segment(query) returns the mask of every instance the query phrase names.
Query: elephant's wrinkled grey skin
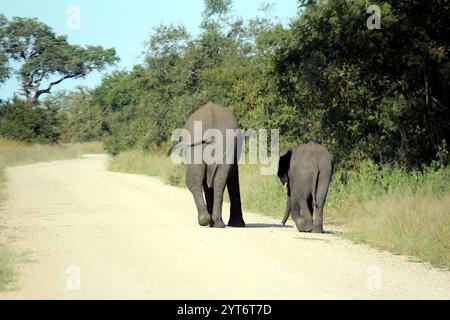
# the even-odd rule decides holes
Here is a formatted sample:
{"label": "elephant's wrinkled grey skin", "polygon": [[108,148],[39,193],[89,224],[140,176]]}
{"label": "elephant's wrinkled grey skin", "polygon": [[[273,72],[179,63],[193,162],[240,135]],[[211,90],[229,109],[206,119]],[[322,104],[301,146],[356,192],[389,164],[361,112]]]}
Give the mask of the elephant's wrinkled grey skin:
{"label": "elephant's wrinkled grey skin", "polygon": [[314,142],[309,143],[300,145],[293,149],[283,150],[280,154],[279,165],[277,174],[282,184],[287,186],[287,201],[285,214],[282,224],[285,225],[290,213],[299,232],[308,232],[323,233],[323,210],[327,194],[333,171],[333,157],[329,151],[324,147]]}
{"label": "elephant's wrinkled grey skin", "polygon": [[[207,164],[203,160],[201,164],[194,164],[194,161],[186,165],[186,183],[194,198],[198,213],[198,221],[201,226],[205,226],[209,225],[213,227],[220,228],[225,227],[222,217],[223,194],[226,185],[228,190],[230,201],[230,218],[227,226],[240,227],[245,227],[241,206],[238,166],[239,155],[237,151],[237,141],[235,138],[231,146],[227,145],[223,155],[224,159],[223,164]],[[238,125],[232,110],[217,105],[209,101],[208,104],[200,108],[193,113],[186,122],[185,127],[194,138],[194,121],[202,121],[202,134],[209,129],[218,129],[222,134],[224,139],[223,146],[225,146],[226,132],[227,129],[238,129]],[[234,152],[234,162],[228,165],[225,160],[225,152]],[[202,145],[201,148],[205,148],[209,142],[202,141],[198,142],[194,141],[190,147],[193,152],[196,145]],[[204,200],[203,193],[206,195]]]}

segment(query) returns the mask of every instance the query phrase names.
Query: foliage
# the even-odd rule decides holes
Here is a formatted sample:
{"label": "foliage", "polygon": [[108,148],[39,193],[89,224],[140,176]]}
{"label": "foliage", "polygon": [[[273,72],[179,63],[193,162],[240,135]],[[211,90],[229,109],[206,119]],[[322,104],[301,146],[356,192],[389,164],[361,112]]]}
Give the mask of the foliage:
{"label": "foliage", "polygon": [[40,107],[38,106],[28,107],[25,101],[14,99],[12,101],[8,101],[0,104],[0,136],[11,139],[28,142],[45,143],[55,143],[58,141],[60,133],[60,121],[58,111],[58,109],[54,108]]}
{"label": "foliage", "polygon": [[[94,90],[78,89],[74,92],[58,94],[26,110],[26,103],[16,100],[4,102],[0,109],[0,134],[28,141],[88,141],[102,139],[107,152],[116,156],[112,165],[113,170],[163,176],[164,181],[177,185],[183,185],[183,167],[175,167],[154,150],[167,149],[172,131],[181,126],[192,112],[210,100],[233,109],[242,128],[280,128],[283,145],[294,145],[312,140],[323,144],[331,150],[338,164],[328,198],[327,217],[329,221],[342,222],[351,227],[351,238],[414,256],[441,266],[448,257],[448,199],[450,180],[448,138],[450,131],[450,45],[448,40],[450,8],[448,1],[381,0],[376,3],[381,8],[381,29],[367,29],[366,0],[298,0],[298,16],[285,26],[270,14],[268,5],[256,18],[244,19],[233,13],[231,0],[206,0],[200,34],[193,36],[181,25],[162,25],[154,29],[145,46],[144,59],[130,70],[110,73]],[[64,37],[57,37],[50,28],[35,20],[19,18],[8,21],[0,14],[0,84],[11,75],[10,61],[23,62],[18,74],[24,85],[24,95],[29,101],[41,89],[39,79],[51,75],[82,77],[92,69],[102,69],[116,60],[113,50],[70,46]],[[241,170],[242,197],[245,209],[281,216],[284,209],[284,191],[274,177],[259,176],[257,167],[243,166]],[[42,49],[55,48],[54,54]],[[63,70],[56,68],[63,61]]]}
{"label": "foliage", "polygon": [[437,267],[443,267],[450,271],[450,213],[448,209],[450,205],[450,197],[437,196],[431,193],[418,193],[414,195],[404,195],[400,192],[382,197],[350,209],[351,217],[348,222],[349,232],[345,235],[354,241],[366,243],[378,248],[396,253],[411,256],[414,260],[425,261]]}
{"label": "foliage", "polygon": [[[0,44],[0,85],[8,79],[10,75],[10,69],[8,63],[8,58],[4,47]],[[2,14],[0,12],[0,39],[2,39],[5,33],[5,26],[7,22],[7,21],[6,17]]]}
{"label": "foliage", "polygon": [[[104,49],[99,46],[89,46],[85,47],[69,44],[66,36],[57,36],[50,27],[36,19],[13,17],[11,21],[7,21],[4,16],[0,16],[0,67],[5,57],[19,66],[16,74],[22,85],[22,94],[27,101],[27,105],[35,105],[42,94],[50,93],[51,89],[66,79],[75,78],[82,78],[94,70],[101,70],[117,61],[114,49]],[[6,73],[0,69],[0,77]]]}
{"label": "foliage", "polygon": [[420,193],[433,194],[437,196],[444,196],[450,192],[450,168],[447,166],[434,166],[426,167],[421,170],[408,171],[398,165],[390,166],[383,166],[376,164],[372,161],[366,161],[359,164],[355,169],[350,171],[340,170],[335,173],[328,197],[327,203],[336,213],[335,217],[344,221],[348,218],[347,214],[351,208],[357,207],[374,199],[391,194],[398,194],[410,196]]}
{"label": "foliage", "polygon": [[106,149],[113,154],[117,154],[121,151],[136,148],[147,150],[167,144],[173,130],[182,126],[189,115],[196,109],[210,100],[233,107],[243,127],[265,126],[270,122],[266,120],[267,109],[273,109],[276,98],[275,87],[267,77],[267,54],[273,50],[273,44],[282,28],[279,23],[271,21],[270,17],[260,17],[246,21],[231,16],[230,2],[209,1],[203,15],[202,32],[197,38],[193,38],[182,26],[169,25],[157,27],[147,44],[144,64],[135,66],[131,72],[116,72],[103,79],[102,83],[92,93],[92,104],[101,106],[108,115],[111,133],[104,141]]}
{"label": "foliage", "polygon": [[304,3],[304,11],[291,25],[274,56],[274,75],[283,98],[290,105],[295,106],[299,121],[283,133],[302,141],[312,139],[327,145],[340,161],[354,161],[361,158],[369,158],[379,162],[399,161],[410,166],[416,166],[429,161],[435,155],[442,140],[448,136],[450,119],[448,90],[449,42],[443,35],[449,29],[448,20],[442,17],[450,15],[450,7],[446,1],[380,1],[382,26],[380,30],[369,30],[366,26],[367,15],[362,14],[365,10],[366,1],[360,0],[350,1],[338,0],[328,2],[308,1]]}
{"label": "foliage", "polygon": [[450,213],[448,209],[450,204],[450,166],[441,164],[440,160],[435,160],[432,165],[418,170],[408,171],[398,165],[382,166],[370,161],[359,163],[354,170],[338,170],[333,179],[328,197],[326,213],[329,221],[337,223],[344,223],[348,229],[346,236],[355,241],[367,243],[373,246],[390,251],[415,257],[422,261],[426,261],[436,266],[450,268],[449,262],[450,242]]}
{"label": "foliage", "polygon": [[[263,16],[245,20],[233,14],[230,1],[206,1],[201,32],[197,37],[192,37],[183,26],[157,26],[147,45],[145,61],[129,72],[115,73],[104,79],[101,85],[93,91],[93,104],[102,106],[110,120],[111,135],[105,140],[107,149],[114,154],[126,149],[159,147],[167,142],[173,129],[181,126],[191,112],[210,100],[233,108],[242,128],[279,128],[282,135],[282,144],[295,144],[312,140],[323,144],[330,149],[341,166],[349,168],[361,160],[371,159],[377,163],[395,162],[410,168],[420,168],[423,163],[429,164],[442,147],[449,132],[450,115],[448,94],[450,65],[448,40],[443,35],[448,28],[445,12],[450,13],[448,4],[436,0],[425,6],[419,1],[383,1],[379,4],[382,14],[382,29],[369,31],[365,23],[369,16],[365,10],[366,1],[361,0],[350,1],[338,0],[329,2],[301,1],[299,15],[285,28],[266,11]],[[436,21],[424,17],[436,16]]]}
{"label": "foliage", "polygon": [[[281,131],[282,143],[291,145],[312,140],[323,144],[331,150],[340,166],[350,168],[363,159],[370,159],[377,163],[397,163],[409,168],[419,168],[424,164],[430,164],[437,154],[445,155],[450,119],[448,89],[450,82],[450,68],[447,18],[450,12],[450,5],[442,0],[435,0],[425,4],[417,0],[380,2],[382,28],[378,30],[369,30],[366,25],[367,15],[365,0],[299,1],[299,14],[286,28],[270,14],[270,6],[264,6],[261,15],[245,20],[233,13],[231,0],[207,0],[200,32],[195,38],[181,25],[162,25],[157,27],[146,44],[143,62],[128,71],[115,72],[103,78],[101,84],[92,91],[83,89],[70,93],[58,94],[46,100],[42,107],[33,109],[33,114],[59,110],[60,137],[64,141],[87,141],[102,139],[108,152],[115,155],[124,150],[136,148],[146,150],[167,144],[174,129],[182,126],[189,114],[209,100],[233,108],[242,128],[277,128]],[[116,60],[114,52],[95,47],[84,48],[70,45],[65,38],[56,36],[48,26],[34,19],[14,18],[10,21],[1,16],[0,82],[10,74],[8,62],[2,63],[2,57],[23,63],[18,72],[29,100],[33,91],[37,94],[42,81],[52,74],[84,76],[91,70],[102,69]],[[20,138],[30,136],[23,127],[11,136]],[[32,124],[31,132],[36,132],[36,126]]]}
{"label": "foliage", "polygon": [[58,110],[60,133],[59,140],[63,142],[82,143],[80,142],[101,141],[109,132],[109,128],[108,117],[105,116],[105,112],[97,105],[91,104],[91,95],[88,89],[80,87],[76,90],[70,92],[60,91],[51,97],[44,100],[43,103],[49,110]]}
{"label": "foliage", "polygon": [[131,150],[122,152],[115,157],[114,158],[110,165],[109,170],[119,172],[139,174],[144,174],[150,176],[159,176],[166,183],[173,186],[185,186],[184,175],[185,177],[185,170],[184,166],[178,166],[167,160],[165,155],[156,151],[148,152],[144,152],[140,150]]}
{"label": "foliage", "polygon": [[47,143],[54,143],[60,140],[77,142],[90,141],[102,138],[109,129],[102,119],[106,116],[99,107],[91,107],[89,102],[90,93],[81,91],[65,95],[61,93],[42,102],[38,99],[44,94],[50,93],[53,87],[67,79],[74,78],[82,78],[94,70],[101,70],[117,61],[114,49],[104,49],[98,46],[90,46],[84,47],[68,44],[66,36],[57,36],[49,26],[35,19],[15,17],[9,20],[0,14],[0,85],[12,74],[16,75],[21,84],[22,89],[20,93],[25,99],[21,100],[15,95],[12,101],[0,101],[0,136],[28,142]]}

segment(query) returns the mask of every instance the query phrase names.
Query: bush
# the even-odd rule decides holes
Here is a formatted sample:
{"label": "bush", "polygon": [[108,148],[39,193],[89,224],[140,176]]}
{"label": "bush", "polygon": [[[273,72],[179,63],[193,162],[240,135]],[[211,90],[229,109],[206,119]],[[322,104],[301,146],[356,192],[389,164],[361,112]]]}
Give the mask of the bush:
{"label": "bush", "polygon": [[48,98],[43,102],[46,107],[50,109],[59,110],[61,138],[60,140],[67,143],[81,143],[95,141],[99,141],[109,133],[108,114],[99,106],[91,103],[91,91],[80,86],[77,90],[67,93],[63,91],[56,94]]}
{"label": "bush", "polygon": [[15,99],[11,102],[6,102],[0,105],[0,136],[10,139],[34,143],[55,143],[58,141],[60,134],[60,119],[58,114],[58,110],[53,108],[31,107],[26,106],[24,101]]}
{"label": "bush", "polygon": [[351,208],[358,207],[370,201],[378,198],[395,194],[400,194],[406,196],[410,196],[420,193],[432,194],[438,196],[444,196],[450,192],[450,167],[426,167],[422,170],[415,170],[409,171],[397,165],[389,166],[378,165],[371,161],[365,161],[357,165],[355,169],[350,171],[338,170],[335,172],[328,196],[327,203],[333,218],[338,220],[347,219]]}

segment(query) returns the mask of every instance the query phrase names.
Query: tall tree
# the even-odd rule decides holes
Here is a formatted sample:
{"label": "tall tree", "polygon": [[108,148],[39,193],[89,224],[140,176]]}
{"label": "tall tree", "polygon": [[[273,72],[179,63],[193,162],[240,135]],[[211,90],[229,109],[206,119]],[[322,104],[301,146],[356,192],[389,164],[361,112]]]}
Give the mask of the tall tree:
{"label": "tall tree", "polygon": [[22,94],[26,99],[28,105],[36,104],[41,95],[50,93],[53,87],[68,79],[82,78],[94,70],[102,70],[106,67],[118,61],[114,49],[104,49],[99,46],[81,46],[69,44],[66,36],[57,36],[50,27],[35,19],[15,17],[10,21],[3,24],[2,29],[3,35],[0,40],[0,44],[9,59],[20,65],[16,74],[22,85]]}
{"label": "tall tree", "polygon": [[229,13],[232,7],[232,0],[204,0],[205,4],[205,10],[204,8],[203,14],[204,18],[209,18],[213,16],[218,16],[219,18],[223,15]]}
{"label": "tall tree", "polygon": [[[0,85],[5,82],[8,78],[10,73],[10,70],[8,66],[8,59],[7,57],[5,48],[3,47],[1,41],[0,43]],[[0,38],[1,40],[4,36],[6,29],[5,27],[7,23],[7,20],[3,14],[0,14]]]}
{"label": "tall tree", "polygon": [[274,59],[274,75],[278,84],[280,95],[297,110],[297,125],[292,125],[287,134],[303,140],[318,140],[330,146],[337,158],[351,160],[367,157],[381,162],[400,161],[409,165],[416,165],[431,160],[449,133],[450,114],[448,93],[450,69],[448,33],[449,27],[447,18],[450,12],[448,1],[438,0],[424,2],[419,0],[397,1],[377,1],[381,11],[381,30],[369,30],[366,25],[366,0],[336,0],[332,1],[301,1],[302,13],[292,24],[285,37],[280,38],[280,44]]}

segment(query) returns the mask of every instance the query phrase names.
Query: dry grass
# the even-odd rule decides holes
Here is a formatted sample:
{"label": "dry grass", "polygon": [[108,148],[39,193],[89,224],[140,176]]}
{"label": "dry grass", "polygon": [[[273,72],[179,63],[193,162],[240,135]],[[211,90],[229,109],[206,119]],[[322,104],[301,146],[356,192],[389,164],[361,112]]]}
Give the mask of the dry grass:
{"label": "dry grass", "polygon": [[351,230],[348,234],[349,238],[357,242],[363,242],[382,249],[397,253],[415,257],[422,261],[426,261],[435,266],[450,269],[450,195],[438,196],[430,194],[418,193],[414,195],[402,195],[400,192],[391,196],[385,196],[368,202],[363,205],[349,210],[348,214],[350,218],[348,224]]}
{"label": "dry grass", "polygon": [[115,157],[110,165],[109,170],[117,172],[122,172],[140,174],[151,176],[159,176],[166,183],[175,186],[185,186],[184,176],[185,174],[185,169],[183,165],[178,166],[174,165],[163,153],[154,152],[132,151],[121,152],[121,153]]}
{"label": "dry grass", "polygon": [[241,193],[241,199],[243,204],[244,210],[261,213],[270,216],[277,217],[281,220],[284,214],[286,202],[286,190],[275,176],[265,176],[260,174],[260,166],[256,165],[245,164],[239,166],[240,185]]}
{"label": "dry grass", "polygon": [[13,166],[44,161],[60,160],[76,158],[85,153],[103,153],[103,149],[100,143],[94,142],[91,143],[77,144],[47,145],[31,144],[26,144],[26,143],[7,140],[0,138],[0,168],[4,168],[8,166]]}
{"label": "dry grass", "polygon": [[[259,166],[253,165],[239,165],[240,174],[241,196],[245,211],[246,210],[263,213],[269,215],[278,215],[283,216],[285,202],[279,200],[284,197],[285,191],[279,182],[271,176],[260,176]],[[166,183],[170,185],[185,187],[185,167],[182,165],[174,165],[166,155],[162,152],[147,152],[131,150],[122,152],[114,158],[110,165],[109,170],[119,172],[131,173],[159,177]],[[226,194],[225,200],[229,199]]]}

